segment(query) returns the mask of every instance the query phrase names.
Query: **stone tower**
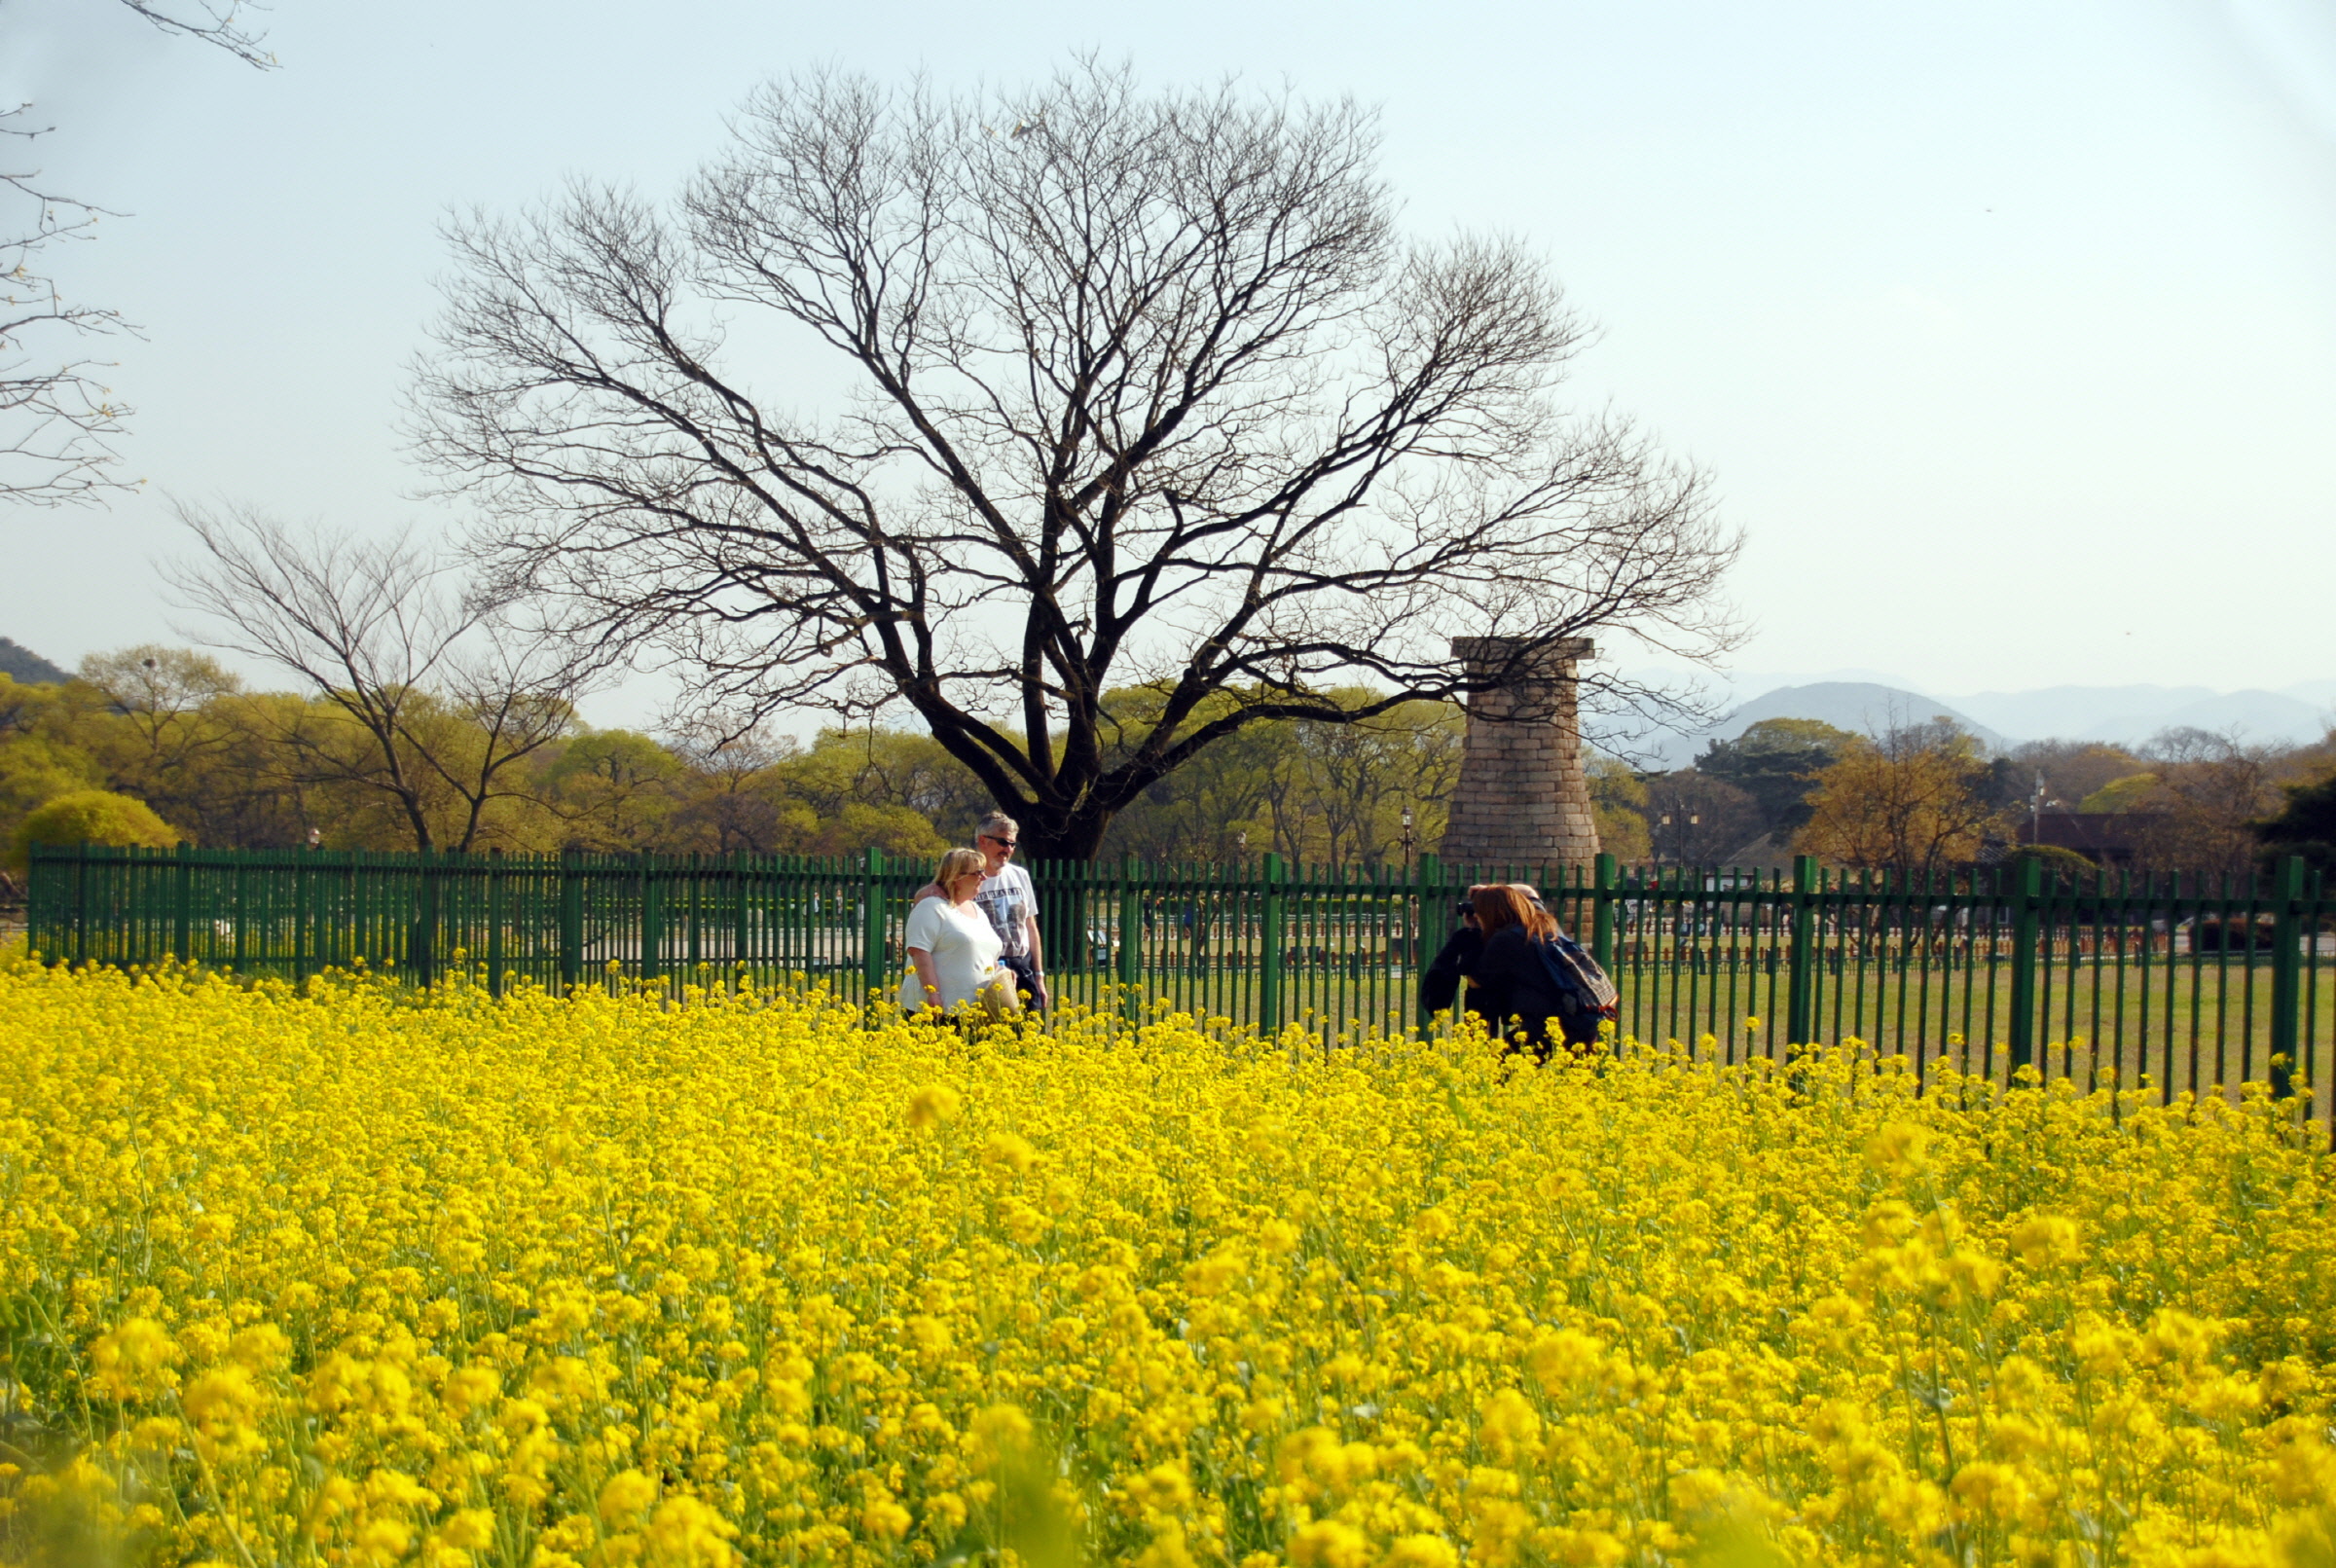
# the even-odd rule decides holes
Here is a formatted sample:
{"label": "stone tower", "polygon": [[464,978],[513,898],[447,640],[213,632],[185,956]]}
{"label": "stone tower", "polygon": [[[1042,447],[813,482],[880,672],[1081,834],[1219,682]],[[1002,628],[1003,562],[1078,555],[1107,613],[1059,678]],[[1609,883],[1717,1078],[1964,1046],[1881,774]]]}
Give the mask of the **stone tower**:
{"label": "stone tower", "polygon": [[[1582,761],[1577,708],[1577,662],[1594,655],[1590,639],[1575,638],[1550,644],[1525,664],[1506,685],[1471,700],[1461,773],[1441,853],[1445,863],[1460,866],[1588,866],[1600,851]],[[1494,638],[1454,638],[1451,647],[1473,675],[1493,673],[1514,661],[1524,639]],[[1541,715],[1517,721],[1478,721],[1521,709]]]}

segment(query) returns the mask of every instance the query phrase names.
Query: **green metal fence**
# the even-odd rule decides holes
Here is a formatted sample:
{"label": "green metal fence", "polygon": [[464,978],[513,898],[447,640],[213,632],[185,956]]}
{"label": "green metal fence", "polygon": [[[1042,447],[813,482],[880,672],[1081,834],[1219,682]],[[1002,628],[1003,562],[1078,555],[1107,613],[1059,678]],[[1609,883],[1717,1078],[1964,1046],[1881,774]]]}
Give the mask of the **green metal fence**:
{"label": "green metal fence", "polygon": [[[2001,1077],[2023,1064],[2093,1084],[2109,1072],[2170,1094],[2267,1079],[2282,1092],[2307,1078],[2324,1101],[2336,1043],[2336,989],[2322,980],[2336,953],[2336,907],[2298,860],[2259,879],[2055,877],[2033,861],[1918,880],[1828,871],[1804,857],[1790,873],[1681,868],[1451,868],[1430,857],[1408,870],[1296,867],[1274,856],[1238,865],[1035,865],[1048,966],[1061,999],[1089,1003],[1131,996],[1272,1029],[1297,1021],[1320,1035],[1416,1023],[1419,970],[1452,928],[1451,903],[1473,879],[1529,880],[1615,975],[1631,1038],[1678,1040],[1732,1061],[1801,1042],[1861,1039],[1882,1051]],[[931,868],[868,853],[856,857],[534,857],[84,849],[35,850],[28,916],[31,948],[56,961],[150,964],[170,958],[294,979],[357,963],[427,984],[460,963],[498,990],[516,975],[555,988],[604,979],[822,978],[853,997],[897,982],[908,898]]]}

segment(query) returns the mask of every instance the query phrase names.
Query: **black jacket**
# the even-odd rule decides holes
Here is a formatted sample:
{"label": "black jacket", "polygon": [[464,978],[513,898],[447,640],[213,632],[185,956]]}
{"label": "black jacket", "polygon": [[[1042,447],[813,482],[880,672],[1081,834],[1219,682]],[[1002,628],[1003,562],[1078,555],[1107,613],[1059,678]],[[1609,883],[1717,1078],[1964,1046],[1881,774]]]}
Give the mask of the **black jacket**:
{"label": "black jacket", "polygon": [[1459,996],[1463,975],[1469,964],[1479,956],[1484,942],[1481,934],[1475,927],[1463,924],[1457,928],[1422,972],[1421,985],[1421,1003],[1423,1011],[1429,1014],[1454,1008]]}
{"label": "black jacket", "polygon": [[1524,929],[1512,925],[1483,939],[1481,950],[1472,963],[1464,965],[1462,972],[1476,983],[1470,1006],[1488,1018],[1516,1020],[1538,1038],[1549,1020],[1562,1011],[1562,998]]}

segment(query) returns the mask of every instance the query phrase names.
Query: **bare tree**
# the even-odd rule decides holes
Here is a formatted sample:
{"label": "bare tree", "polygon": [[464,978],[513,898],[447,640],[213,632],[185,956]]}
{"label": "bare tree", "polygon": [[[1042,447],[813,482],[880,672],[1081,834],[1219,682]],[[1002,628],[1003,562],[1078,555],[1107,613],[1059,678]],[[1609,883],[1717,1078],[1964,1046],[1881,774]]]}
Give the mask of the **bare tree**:
{"label": "bare tree", "polygon": [[2243,877],[2254,869],[2260,842],[2256,824],[2277,811],[2282,765],[2294,748],[2279,745],[2252,744],[2237,731],[2217,733],[2187,726],[2161,731],[2144,748],[2157,781],[2136,802],[2136,857],[2154,867],[2217,877]]}
{"label": "bare tree", "polygon": [[1685,865],[1717,865],[1754,843],[1764,832],[1765,820],[1758,799],[1747,790],[1722,778],[1689,767],[1648,780],[1646,814],[1652,855],[1657,860]]}
{"label": "bare tree", "polygon": [[[112,363],[91,356],[91,340],[136,331],[116,310],[70,298],[50,272],[55,248],[92,237],[100,218],[119,215],[45,187],[36,169],[0,168],[0,497],[45,506],[87,499],[129,485],[112,472],[119,459],[113,445],[129,412],[104,381]],[[187,9],[142,0],[122,0],[126,7],[162,30],[205,41],[261,69],[275,63],[241,18],[250,7],[236,0],[201,0]],[[26,148],[54,128],[37,128],[23,119],[31,105],[20,103],[0,110],[0,147]]]}
{"label": "bare tree", "polygon": [[212,644],[266,661],[296,675],[326,708],[353,725],[365,744],[350,749],[328,733],[298,725],[277,737],[302,756],[316,782],[341,782],[380,790],[405,819],[418,850],[473,848],[492,803],[526,789],[517,765],[569,731],[575,703],[600,667],[564,644],[529,636],[500,617],[493,602],[449,591],[448,566],[405,538],[379,544],[316,530],[301,533],[251,512],[213,514],[183,507],[179,514],[201,548],[201,556],[167,572],[184,604],[219,624]]}
{"label": "bare tree", "polygon": [[703,834],[719,853],[770,854],[779,847],[783,827],[777,771],[800,752],[792,738],[754,731],[735,735],[716,727],[702,727],[675,738],[674,749],[698,776],[695,796],[675,814],[677,826]]}
{"label": "bare tree", "polygon": [[[460,268],[416,387],[417,435],[431,461],[488,511],[480,541],[503,584],[562,602],[574,634],[614,645],[655,644],[695,674],[698,697],[754,711],[818,704],[849,717],[902,704],[1018,818],[1037,857],[1090,857],[1114,812],[1208,745],[1272,718],[1365,721],[1414,700],[1456,700],[1514,672],[1466,673],[1447,648],[1452,634],[1515,636],[1522,660],[1552,641],[1607,627],[1696,657],[1730,646],[1734,627],[1713,595],[1735,542],[1712,518],[1704,480],[1617,419],[1568,417],[1554,397],[1585,332],[1542,264],[1514,242],[1407,243],[1398,235],[1370,113],[1219,91],[1152,92],[1089,60],[1036,88],[967,100],[818,73],[764,88],[670,215],[624,192],[579,185],[551,208],[512,221],[474,216],[452,231]],[[841,367],[855,393],[831,418],[798,414],[751,380],[732,336],[758,321]],[[1133,687],[1156,692],[1140,731],[1122,733],[1104,699]],[[1609,674],[1588,683],[1591,705],[1646,695]],[[1362,679],[1382,695],[1357,709],[1329,694]]]}
{"label": "bare tree", "polygon": [[[1415,843],[1434,844],[1441,839],[1450,792],[1456,788],[1465,734],[1465,718],[1448,706],[1422,704],[1371,719],[1338,725],[1308,721],[1296,725],[1295,744],[1305,764],[1300,776],[1303,805],[1329,863],[1377,865],[1391,857],[1401,860],[1400,813],[1408,806],[1427,818],[1414,823]],[[1341,693],[1349,703],[1369,693]]]}

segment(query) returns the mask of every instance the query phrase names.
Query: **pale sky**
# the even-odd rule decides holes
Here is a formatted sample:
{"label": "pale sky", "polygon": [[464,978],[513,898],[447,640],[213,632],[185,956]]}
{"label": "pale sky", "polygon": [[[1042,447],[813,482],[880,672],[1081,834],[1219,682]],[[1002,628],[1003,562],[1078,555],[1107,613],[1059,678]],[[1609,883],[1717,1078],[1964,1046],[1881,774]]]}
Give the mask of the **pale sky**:
{"label": "pale sky", "polygon": [[[109,0],[0,0],[0,92],[37,100],[47,183],[129,214],[55,263],[68,287],[143,324],[147,340],[119,342],[115,388],[139,411],[124,452],[147,490],[100,509],[0,509],[0,632],[66,666],[96,649],[172,636],[151,561],[177,548],[166,499],[234,500],[363,529],[445,526],[397,434],[398,406],[446,259],[436,226],[453,206],[515,210],[578,173],[666,194],[722,140],[722,115],[764,76],[825,61],[899,80],[922,68],[946,85],[1039,76],[1090,46],[1162,83],[1238,75],[1383,107],[1390,176],[1421,233],[1493,229],[1532,240],[1601,333],[1575,383],[1583,404],[1613,403],[1707,466],[1749,546],[1731,592],[1759,629],[1741,670],[1888,670],[1933,692],[2135,682],[2274,688],[2336,675],[2328,613],[2336,558],[2336,0],[1874,5],[1649,0],[1411,8],[1211,0],[1173,7],[871,3],[819,8],[685,0],[646,8],[587,0],[280,1],[262,18],[283,68],[262,75],[198,44],[163,37]],[[636,717],[647,687],[601,703],[603,718]]]}

